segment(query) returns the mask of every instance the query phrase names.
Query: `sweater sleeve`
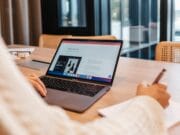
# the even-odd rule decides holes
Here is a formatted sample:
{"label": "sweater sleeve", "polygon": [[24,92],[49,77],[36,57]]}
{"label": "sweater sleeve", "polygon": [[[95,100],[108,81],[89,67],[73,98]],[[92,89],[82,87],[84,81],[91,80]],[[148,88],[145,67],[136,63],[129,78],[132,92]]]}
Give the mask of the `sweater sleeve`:
{"label": "sweater sleeve", "polygon": [[136,97],[133,103],[127,109],[122,112],[116,113],[112,117],[108,118],[103,118],[83,125],[83,124],[70,120],[62,108],[47,105],[39,96],[17,68],[3,43],[2,39],[0,39],[0,99],[0,135],[16,135],[14,134],[22,135],[61,135],[67,134],[68,135],[76,135],[85,134],[87,135],[94,134],[102,135],[106,134],[110,135],[112,134],[141,135],[139,134],[148,135],[158,135],[165,134],[165,130],[163,120],[163,110],[159,104],[155,100],[148,97]]}

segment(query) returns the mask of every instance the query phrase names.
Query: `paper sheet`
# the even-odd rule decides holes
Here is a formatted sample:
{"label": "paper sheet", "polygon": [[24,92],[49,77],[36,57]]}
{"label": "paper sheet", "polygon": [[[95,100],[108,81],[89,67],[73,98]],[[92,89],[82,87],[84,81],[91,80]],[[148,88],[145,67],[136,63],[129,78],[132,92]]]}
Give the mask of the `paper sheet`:
{"label": "paper sheet", "polygon": [[165,108],[165,117],[166,127],[168,127],[168,128],[172,126],[178,122],[180,122],[180,103],[170,100],[170,104],[166,110]]}
{"label": "paper sheet", "polygon": [[[180,103],[175,102],[171,100],[170,99],[170,103],[169,106],[165,109],[164,113],[165,111],[165,124],[167,128],[169,128],[175,124],[180,121]],[[111,116],[115,113],[122,111],[131,104],[132,101],[133,103],[133,100],[129,100],[127,101],[126,101],[122,103],[118,104],[105,108],[98,110],[99,114],[106,117]]]}

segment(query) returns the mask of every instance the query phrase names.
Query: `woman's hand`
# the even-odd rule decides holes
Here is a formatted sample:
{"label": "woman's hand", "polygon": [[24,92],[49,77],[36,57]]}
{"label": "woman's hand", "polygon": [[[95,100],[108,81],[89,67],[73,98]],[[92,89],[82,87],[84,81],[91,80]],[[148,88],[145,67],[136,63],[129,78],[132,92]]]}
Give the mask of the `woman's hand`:
{"label": "woman's hand", "polygon": [[159,102],[163,108],[166,108],[169,104],[170,95],[169,94],[166,89],[168,88],[165,85],[161,84],[147,85],[148,86],[141,84],[139,86],[138,84],[137,91],[137,96],[140,95],[144,95],[149,96],[153,98]]}
{"label": "woman's hand", "polygon": [[30,82],[37,91],[38,92],[39,92],[41,96],[45,97],[47,93],[45,85],[43,83],[39,78],[39,77],[34,74],[32,74],[27,77]]}

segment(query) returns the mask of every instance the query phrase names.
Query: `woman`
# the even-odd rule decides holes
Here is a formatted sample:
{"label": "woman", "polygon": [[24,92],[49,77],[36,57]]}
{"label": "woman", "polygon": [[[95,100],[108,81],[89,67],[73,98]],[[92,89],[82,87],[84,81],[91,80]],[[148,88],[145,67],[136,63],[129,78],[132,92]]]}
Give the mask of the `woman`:
{"label": "woman", "polygon": [[[0,71],[0,134],[3,135],[78,135],[82,134],[89,135],[132,135],[162,135],[166,134],[166,129],[164,125],[163,110],[168,104],[168,101],[170,97],[166,90],[166,86],[160,84],[156,84],[151,86],[140,84],[137,89],[137,97],[133,99],[134,102],[125,109],[112,115],[112,117],[99,119],[91,122],[82,124],[72,120],[68,117],[64,110],[59,107],[50,106],[45,103],[35,92],[35,91],[21,73],[13,62],[1,39],[0,40],[0,64],[1,62]],[[42,96],[45,96],[47,93],[43,84],[38,77],[32,75],[28,77],[31,83]]]}

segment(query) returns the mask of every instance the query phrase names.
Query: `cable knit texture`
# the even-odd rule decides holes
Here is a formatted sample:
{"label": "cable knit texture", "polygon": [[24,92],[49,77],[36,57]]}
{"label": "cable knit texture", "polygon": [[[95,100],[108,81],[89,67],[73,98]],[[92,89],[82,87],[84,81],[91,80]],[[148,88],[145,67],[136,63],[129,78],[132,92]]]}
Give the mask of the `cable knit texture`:
{"label": "cable knit texture", "polygon": [[52,106],[47,105],[39,96],[28,82],[20,72],[12,60],[1,38],[0,41],[0,135],[97,135],[159,135],[163,135],[167,133],[164,127],[163,116],[163,110],[161,106],[152,98],[143,96],[134,98],[134,102],[125,110],[118,113],[112,115],[112,117],[99,119],[82,125],[82,124],[69,119],[64,110],[58,107]]}

